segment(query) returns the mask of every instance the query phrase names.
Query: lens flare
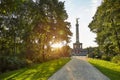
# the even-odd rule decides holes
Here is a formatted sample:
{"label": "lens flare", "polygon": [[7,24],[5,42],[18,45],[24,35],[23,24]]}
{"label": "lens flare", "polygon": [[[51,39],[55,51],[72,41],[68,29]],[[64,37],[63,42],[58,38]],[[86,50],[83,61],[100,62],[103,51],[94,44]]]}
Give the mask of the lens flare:
{"label": "lens flare", "polygon": [[50,46],[53,48],[59,48],[63,47],[63,44],[61,43],[55,43]]}

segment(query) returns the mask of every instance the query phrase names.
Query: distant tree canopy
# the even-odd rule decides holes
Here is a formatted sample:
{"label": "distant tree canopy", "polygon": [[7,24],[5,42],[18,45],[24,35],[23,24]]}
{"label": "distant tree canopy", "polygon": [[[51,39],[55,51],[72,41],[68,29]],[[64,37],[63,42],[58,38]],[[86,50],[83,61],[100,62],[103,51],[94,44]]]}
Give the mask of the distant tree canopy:
{"label": "distant tree canopy", "polygon": [[64,7],[64,2],[63,2],[56,0],[15,0],[0,0],[0,56],[4,57],[3,59],[7,57],[5,56],[16,56],[16,55],[23,58],[23,57],[32,61],[35,62],[40,60],[44,53],[45,52],[49,54],[50,52],[50,44],[56,42],[63,42],[63,41],[67,43],[70,42],[70,37],[72,34],[70,30],[70,23],[65,20],[69,17],[68,16]]}
{"label": "distant tree canopy", "polygon": [[93,32],[97,34],[96,40],[97,44],[98,42],[99,48],[103,53],[109,54],[108,55],[112,54],[113,55],[120,54],[120,0],[103,0],[102,4],[98,7],[97,11],[94,16],[92,21],[89,25],[89,27],[91,30]]}

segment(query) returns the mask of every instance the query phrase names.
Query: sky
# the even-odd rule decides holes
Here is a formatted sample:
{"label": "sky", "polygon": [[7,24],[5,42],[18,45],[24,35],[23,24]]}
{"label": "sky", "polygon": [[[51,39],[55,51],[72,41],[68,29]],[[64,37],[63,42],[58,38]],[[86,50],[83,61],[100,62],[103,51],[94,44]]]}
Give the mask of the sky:
{"label": "sky", "polygon": [[68,17],[67,21],[71,23],[71,28],[70,30],[72,31],[73,35],[71,38],[71,40],[70,47],[73,48],[73,43],[77,42],[76,41],[76,31],[75,33],[76,29],[76,25],[75,27],[76,22],[76,18],[80,18],[79,21],[79,37],[80,43],[83,43],[83,48],[91,47],[95,47],[97,46],[97,42],[96,44],[95,41],[96,34],[91,32],[88,26],[91,21],[92,21],[92,17],[93,17],[96,11],[98,6],[100,6],[100,5],[102,1],[103,0],[58,0],[61,1],[65,1],[65,10],[67,11]]}

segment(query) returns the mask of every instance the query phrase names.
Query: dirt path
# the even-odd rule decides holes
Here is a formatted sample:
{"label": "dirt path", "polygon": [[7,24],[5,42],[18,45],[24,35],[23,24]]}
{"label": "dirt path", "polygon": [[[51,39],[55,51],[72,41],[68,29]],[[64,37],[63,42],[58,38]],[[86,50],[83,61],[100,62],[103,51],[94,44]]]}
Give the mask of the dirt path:
{"label": "dirt path", "polygon": [[99,71],[86,61],[87,60],[86,57],[72,57],[72,60],[69,62],[62,68],[58,71],[52,76],[47,80],[111,80],[105,76]]}

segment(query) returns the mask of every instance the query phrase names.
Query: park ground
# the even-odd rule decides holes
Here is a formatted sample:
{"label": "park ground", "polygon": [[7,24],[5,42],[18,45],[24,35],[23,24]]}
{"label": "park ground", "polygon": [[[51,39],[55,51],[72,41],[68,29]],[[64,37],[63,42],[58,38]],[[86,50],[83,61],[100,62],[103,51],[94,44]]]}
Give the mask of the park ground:
{"label": "park ground", "polygon": [[[101,80],[105,80],[103,79],[102,79],[103,78],[99,76],[103,76],[106,80],[110,80],[106,77],[109,77],[110,79],[111,80],[116,80],[120,79],[120,65],[119,65],[106,61],[94,59],[88,59],[89,62],[96,67],[96,68],[94,68],[93,70],[93,68],[88,62],[87,65],[91,66],[90,67],[90,68],[86,66],[85,65],[84,63],[86,63],[86,58],[84,57],[81,58],[77,57],[72,57],[70,61],[70,58],[63,58],[55,60],[54,60],[40,64],[36,64],[30,67],[28,67],[14,71],[8,72],[0,75],[0,79],[5,80],[11,80],[9,79],[14,80],[12,79],[17,80],[24,80],[22,79],[27,80],[48,80],[49,77],[49,80],[55,80],[51,78],[56,74],[56,73],[60,72],[61,69],[65,67],[67,66],[65,65],[69,65],[69,67],[67,67],[67,71],[69,72],[73,72],[77,74],[77,75],[69,73],[69,75],[73,75],[68,78],[73,78],[71,79],[74,80],[79,80],[79,78],[83,78],[80,80],[90,80],[90,79],[90,78],[98,78],[98,77],[92,77],[89,76],[94,76],[88,72],[84,72],[86,70],[84,69],[89,70],[91,70],[92,72],[96,71],[99,73],[97,73],[99,77],[100,79]],[[90,75],[85,78],[85,74]],[[62,80],[66,80],[64,76]],[[96,70],[97,67],[100,71]],[[78,71],[80,70],[84,70],[84,71]],[[77,69],[73,69],[75,68],[79,68]],[[96,79],[93,79],[92,79],[91,80],[94,80]],[[93,74],[96,75],[96,73]],[[61,76],[60,73],[59,76]],[[83,74],[80,73],[82,72]],[[100,73],[102,72],[103,74]],[[65,74],[64,72],[63,74]],[[50,77],[51,75],[52,77]],[[69,77],[65,77],[67,78]],[[84,77],[85,79],[83,79]],[[89,79],[86,79],[88,78],[89,78]],[[57,80],[59,80],[58,78]],[[100,80],[99,79],[97,79],[98,80]],[[64,65],[66,66],[63,66]],[[79,66],[76,66],[77,65]],[[73,67],[74,65],[74,68]],[[91,69],[92,67],[92,70]],[[104,76],[105,75],[107,76]]]}

